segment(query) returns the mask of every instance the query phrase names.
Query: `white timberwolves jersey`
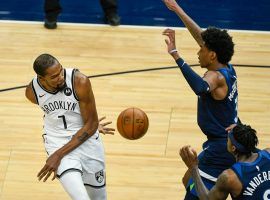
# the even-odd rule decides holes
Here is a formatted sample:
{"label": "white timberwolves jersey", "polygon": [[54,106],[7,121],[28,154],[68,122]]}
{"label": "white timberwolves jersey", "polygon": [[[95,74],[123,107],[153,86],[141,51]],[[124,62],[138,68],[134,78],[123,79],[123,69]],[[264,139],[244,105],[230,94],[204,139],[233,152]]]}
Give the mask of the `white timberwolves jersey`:
{"label": "white timberwolves jersey", "polygon": [[81,116],[78,98],[76,96],[74,85],[74,75],[77,69],[64,69],[64,74],[67,87],[61,91],[58,91],[54,93],[50,92],[43,88],[39,81],[37,77],[33,79],[32,83],[32,87],[38,104],[44,112],[44,133],[49,136],[60,137],[67,137],[72,136],[77,133],[77,131],[83,127],[83,121]]}

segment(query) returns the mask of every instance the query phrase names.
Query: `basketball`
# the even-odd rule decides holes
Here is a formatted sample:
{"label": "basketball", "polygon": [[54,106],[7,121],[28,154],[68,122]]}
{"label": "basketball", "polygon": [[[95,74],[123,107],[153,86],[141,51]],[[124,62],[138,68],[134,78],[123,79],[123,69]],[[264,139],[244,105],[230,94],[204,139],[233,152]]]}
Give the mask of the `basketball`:
{"label": "basketball", "polygon": [[131,140],[135,140],[140,138],[144,136],[148,129],[149,123],[148,118],[145,112],[138,108],[127,108],[126,110],[122,111],[118,117],[117,122],[117,128],[120,135],[127,139]]}

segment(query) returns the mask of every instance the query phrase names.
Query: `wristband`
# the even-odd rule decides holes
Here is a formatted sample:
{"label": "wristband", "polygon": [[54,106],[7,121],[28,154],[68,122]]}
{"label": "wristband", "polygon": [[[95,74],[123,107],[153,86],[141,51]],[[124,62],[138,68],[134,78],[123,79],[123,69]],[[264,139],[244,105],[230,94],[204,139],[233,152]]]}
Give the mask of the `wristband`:
{"label": "wristband", "polygon": [[175,52],[178,52],[177,49],[171,49],[173,50],[169,51],[170,55],[171,54]]}

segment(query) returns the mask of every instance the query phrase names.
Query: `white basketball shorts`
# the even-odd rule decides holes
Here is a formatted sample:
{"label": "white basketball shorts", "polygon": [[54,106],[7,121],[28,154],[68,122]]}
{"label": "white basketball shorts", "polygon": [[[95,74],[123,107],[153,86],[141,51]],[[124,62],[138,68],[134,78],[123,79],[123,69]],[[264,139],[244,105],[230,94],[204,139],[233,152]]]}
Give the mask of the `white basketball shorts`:
{"label": "white basketball shorts", "polygon": [[[101,187],[105,186],[105,161],[104,150],[101,138],[98,131],[86,141],[68,154],[62,158],[61,162],[58,168],[57,174],[58,178],[64,174],[71,170],[80,171],[82,174],[82,178],[85,184],[94,187]],[[45,149],[47,152],[48,156],[52,155],[54,152],[63,146],[71,140],[71,137],[55,137],[50,134],[44,134],[43,137],[44,139]]]}

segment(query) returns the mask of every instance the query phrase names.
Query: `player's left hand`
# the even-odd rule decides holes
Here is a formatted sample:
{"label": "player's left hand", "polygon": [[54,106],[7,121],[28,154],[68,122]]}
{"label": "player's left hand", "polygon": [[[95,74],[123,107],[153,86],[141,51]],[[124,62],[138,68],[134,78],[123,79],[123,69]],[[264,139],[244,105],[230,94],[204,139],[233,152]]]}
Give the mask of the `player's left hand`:
{"label": "player's left hand", "polygon": [[106,127],[107,125],[113,123],[110,121],[102,123],[100,122],[102,121],[107,118],[105,116],[99,119],[99,124],[98,128],[99,132],[105,134],[103,135],[108,134],[114,135],[114,133],[115,129],[113,128]]}
{"label": "player's left hand", "polygon": [[231,130],[232,132],[232,129],[238,124],[232,124],[228,127],[224,129],[229,133]]}
{"label": "player's left hand", "polygon": [[179,154],[186,165],[189,169],[191,169],[197,166],[198,164],[198,160],[197,153],[193,148],[192,149],[190,145],[185,145],[187,146],[182,147],[179,152]]}
{"label": "player's left hand", "polygon": [[168,52],[169,54],[172,50],[176,49],[175,40],[175,31],[171,29],[167,28],[169,29],[165,29],[162,34],[168,37],[169,38],[165,39],[166,45],[167,43]]}
{"label": "player's left hand", "polygon": [[55,152],[46,160],[46,164],[44,166],[40,171],[37,176],[39,180],[39,181],[43,179],[43,182],[45,182],[50,176],[53,172],[53,176],[52,180],[54,180],[55,179],[57,174],[57,170],[62,158],[57,152]]}

